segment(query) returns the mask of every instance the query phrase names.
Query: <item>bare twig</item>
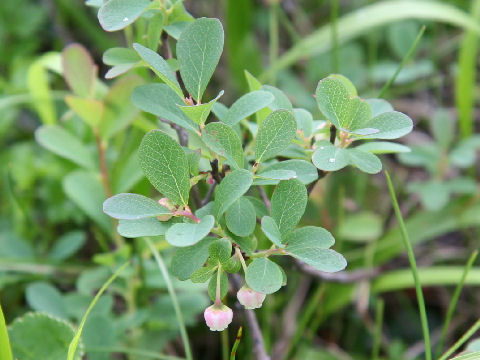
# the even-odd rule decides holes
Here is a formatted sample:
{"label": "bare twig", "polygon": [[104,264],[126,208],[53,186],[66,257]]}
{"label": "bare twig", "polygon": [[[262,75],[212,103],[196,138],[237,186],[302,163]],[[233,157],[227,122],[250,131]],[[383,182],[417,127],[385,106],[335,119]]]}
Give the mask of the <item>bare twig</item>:
{"label": "bare twig", "polygon": [[306,264],[299,261],[295,261],[300,270],[307,274],[325,281],[341,283],[353,283],[362,280],[370,279],[376,277],[381,271],[377,268],[366,270],[358,270],[349,272],[343,271],[335,273],[328,273],[322,272]]}
{"label": "bare twig", "polygon": [[204,206],[209,203],[213,195],[214,191],[215,188],[217,183],[215,181],[210,187],[204,199],[203,200],[202,199],[201,206]]}
{"label": "bare twig", "polygon": [[286,358],[288,354],[287,350],[297,327],[298,314],[303,304],[309,289],[311,281],[310,278],[302,277],[298,286],[283,315],[282,322],[282,334],[280,338],[273,347],[272,354],[272,358],[280,360]]}
{"label": "bare twig", "polygon": [[[257,360],[270,360],[270,357],[267,353],[265,347],[261,330],[257,319],[254,311],[250,309],[244,309],[245,319],[248,324],[248,328],[250,331],[253,343],[253,351]],[[233,274],[231,277],[233,285],[236,290],[240,289],[242,285],[242,281],[241,276],[237,274]]]}
{"label": "bare twig", "polygon": [[257,187],[261,197],[264,203],[270,212],[271,206],[271,204],[269,199],[264,190],[261,186],[259,186]]}
{"label": "bare twig", "polygon": [[218,163],[218,159],[214,159],[214,160],[210,162],[212,169],[212,175],[214,179],[218,184],[220,183],[222,179],[219,172]]}

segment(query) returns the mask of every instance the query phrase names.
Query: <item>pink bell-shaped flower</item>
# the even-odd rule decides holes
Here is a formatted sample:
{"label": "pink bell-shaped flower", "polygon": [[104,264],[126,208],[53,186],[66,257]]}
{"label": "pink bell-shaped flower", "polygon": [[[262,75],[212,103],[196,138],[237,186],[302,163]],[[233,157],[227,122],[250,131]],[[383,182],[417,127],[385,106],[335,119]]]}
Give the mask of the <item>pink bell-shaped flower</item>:
{"label": "pink bell-shaped flower", "polygon": [[246,285],[244,285],[237,293],[237,297],[240,303],[247,309],[255,309],[261,307],[266,297],[266,295],[255,291]]}
{"label": "pink bell-shaped flower", "polygon": [[225,330],[232,321],[233,317],[233,313],[231,309],[225,305],[221,304],[215,304],[205,309],[204,313],[204,317],[207,325],[211,331],[221,331]]}

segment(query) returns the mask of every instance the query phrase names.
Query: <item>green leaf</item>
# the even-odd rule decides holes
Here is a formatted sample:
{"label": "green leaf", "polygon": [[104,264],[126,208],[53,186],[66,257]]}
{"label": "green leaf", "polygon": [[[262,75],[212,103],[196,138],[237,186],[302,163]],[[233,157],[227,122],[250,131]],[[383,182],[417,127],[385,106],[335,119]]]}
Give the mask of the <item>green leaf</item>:
{"label": "green leaf", "polygon": [[67,95],[65,98],[65,102],[74,113],[83,121],[87,124],[92,128],[97,128],[101,123],[105,110],[105,106],[103,102],[99,100],[90,98],[85,98],[74,96]]}
{"label": "green leaf", "polygon": [[336,171],[341,169],[348,165],[349,165],[349,158],[346,151],[333,145],[327,140],[322,140],[317,143],[317,148],[312,157],[312,161],[315,166],[319,169],[325,171]]}
{"label": "green leaf", "polygon": [[443,149],[448,149],[452,143],[455,135],[454,121],[447,110],[441,109],[436,111],[431,119],[430,127],[434,137],[435,141],[441,145]]}
{"label": "green leaf", "polygon": [[381,154],[402,153],[407,153],[411,151],[409,147],[401,144],[390,142],[378,142],[372,141],[374,142],[367,142],[354,148],[363,151],[370,152],[374,154]]}
{"label": "green leaf", "polygon": [[245,275],[245,279],[248,286],[255,291],[265,294],[270,294],[276,292],[281,288],[283,281],[282,271],[278,265],[266,258],[256,258],[249,264]]}
{"label": "green leaf", "polygon": [[35,61],[28,67],[27,80],[29,93],[34,110],[36,111],[43,124],[50,125],[57,123],[57,116],[54,99],[49,83],[49,77],[48,70],[44,62],[46,54]]}
{"label": "green leaf", "polygon": [[120,220],[117,228],[117,232],[122,236],[129,238],[134,238],[146,236],[157,236],[164,235],[169,228],[173,224],[169,222],[162,222],[155,218],[142,218],[144,219],[130,220]]}
{"label": "green leaf", "polygon": [[372,110],[372,116],[375,117],[383,113],[388,112],[394,111],[393,106],[387,101],[383,99],[377,99],[373,98],[375,99],[365,99],[365,100],[370,106]]}
{"label": "green leaf", "polygon": [[208,258],[209,256],[209,247],[214,238],[208,236],[194,245],[177,249],[177,250],[173,256],[170,267],[171,273],[179,279],[183,281],[189,279],[195,271],[202,267]]}
{"label": "green leaf", "polygon": [[209,115],[211,111],[213,106],[222,95],[223,95],[224,91],[222,89],[216,98],[207,103],[200,104],[189,106],[181,105],[177,105],[191,120],[200,125],[203,126]]}
{"label": "green leaf", "polygon": [[144,81],[139,76],[128,76],[120,79],[110,88],[104,99],[105,106],[102,118],[98,127],[103,140],[107,140],[119,132],[123,130],[134,121],[139,114],[139,110],[134,106],[130,100],[132,93],[136,87],[144,83]]}
{"label": "green leaf", "polygon": [[304,136],[308,138],[312,135],[313,129],[313,118],[312,114],[308,111],[304,109],[298,108],[292,110],[295,117],[297,123],[297,127],[298,131],[302,131]]}
{"label": "green leaf", "polygon": [[77,348],[81,340],[83,328],[87,319],[89,315],[100,298],[107,288],[130,263],[131,262],[126,262],[116,270],[102,286],[97,293],[84,314],[75,334],[69,345],[68,349],[68,353],[67,360],[73,360],[76,358]]}
{"label": "green leaf", "polygon": [[135,22],[140,15],[153,3],[149,0],[138,0],[134,1],[128,0],[109,0],[103,4],[99,10],[98,17],[100,24],[105,31],[115,31],[120,30]]}
{"label": "green leaf", "polygon": [[79,141],[75,136],[61,127],[56,125],[51,125],[47,126],[40,126],[35,132],[35,137],[38,143],[47,149],[60,156],[70,160],[79,165],[88,169],[92,169],[95,167],[93,158],[87,147]]}
{"label": "green leaf", "polygon": [[105,79],[111,79],[125,73],[131,69],[139,63],[141,59],[136,52],[132,49],[128,48],[117,47],[115,48],[111,48],[104,52],[102,60],[107,65],[114,66],[110,69],[109,69],[105,75]]}
{"label": "green leaf", "polygon": [[355,214],[349,215],[342,221],[338,230],[338,236],[343,239],[358,242],[365,242],[377,240],[382,234],[382,220],[380,216],[370,212],[362,212]]}
{"label": "green leaf", "polygon": [[402,113],[394,111],[389,112],[381,113],[368,122],[367,124],[369,128],[373,128],[378,130],[378,132],[364,136],[361,138],[370,139],[395,139],[403,136],[411,132],[413,128],[413,123],[411,119],[406,115]]}
{"label": "green leaf", "polygon": [[[307,161],[303,160],[292,159],[276,163],[265,168],[265,169],[258,173],[258,176],[272,171],[285,170],[293,171],[296,175],[296,179],[306,185],[314,181],[318,178],[318,173],[317,168]],[[275,185],[279,183],[279,180],[256,179],[254,184],[261,185]]]}
{"label": "green leaf", "polygon": [[214,122],[206,125],[202,133],[202,139],[209,148],[217,154],[226,158],[230,165],[231,165],[235,168],[243,168],[244,162],[244,155],[241,141],[237,133],[229,126],[218,122]]}
{"label": "green leaf", "polygon": [[223,27],[218,19],[200,18],[191,23],[183,30],[177,43],[177,58],[179,62],[181,75],[186,88],[196,101],[200,101],[210,79],[218,63],[223,50],[224,38]]}
{"label": "green leaf", "polygon": [[67,233],[58,238],[49,252],[48,257],[53,260],[57,261],[61,261],[67,259],[78,251],[84,244],[86,240],[85,232],[77,230],[79,231],[74,230]]}
{"label": "green leaf", "polygon": [[85,324],[84,331],[82,338],[86,349],[87,357],[90,360],[110,360],[110,353],[102,353],[95,351],[89,351],[92,349],[101,347],[106,348],[114,348],[116,344],[116,340],[118,332],[117,324],[111,316],[100,314],[92,314]]}
{"label": "green leaf", "polygon": [[253,176],[249,171],[242,169],[238,169],[229,173],[218,186],[216,190],[215,197],[214,214],[217,219],[239,198],[248,191],[253,181]]}
{"label": "green leaf", "polygon": [[271,215],[278,227],[282,236],[286,236],[289,232],[295,228],[305,211],[308,198],[307,191],[304,185],[299,181],[295,179],[285,181],[281,181],[273,193],[271,200]]}
{"label": "green leaf", "polygon": [[123,194],[118,194],[106,200],[103,204],[103,211],[108,215],[114,218],[119,219],[133,220],[159,216],[164,215],[171,214],[169,209],[155,201],[142,195],[129,193],[121,193]]}
{"label": "green leaf", "polygon": [[3,360],[13,360],[13,357],[10,342],[4,317],[3,312],[1,305],[0,306],[0,358]]}
{"label": "green leaf", "polygon": [[286,238],[287,245],[285,251],[294,257],[302,261],[318,270],[326,272],[335,272],[343,270],[346,266],[346,261],[342,255],[328,248],[334,244],[334,238],[326,229],[308,226],[303,228],[297,229]]}
{"label": "green leaf", "polygon": [[188,130],[198,131],[198,126],[184,114],[177,105],[185,105],[184,101],[166,84],[150,84],[137,87],[132,93],[131,100],[135,106],[144,111],[155,115],[159,117],[170,121]]}
{"label": "green leaf", "polygon": [[139,156],[140,166],[148,179],[157,190],[175,203],[181,205],[188,206],[188,202],[190,187],[189,166],[185,152],[179,144],[169,136],[160,130],[152,130],[143,137],[139,150]]}
{"label": "green leaf", "polygon": [[25,292],[26,301],[31,308],[36,311],[45,312],[53,316],[64,319],[68,318],[63,300],[62,295],[55,287],[48,283],[44,282],[33,282],[28,285]]}
{"label": "green leaf", "polygon": [[268,115],[263,121],[258,130],[255,146],[255,158],[257,163],[267,160],[275,156],[286,148],[296,136],[296,122],[294,116],[289,111],[283,110],[277,110]]}
{"label": "green leaf", "polygon": [[[261,179],[274,180],[288,180],[297,177],[295,171],[289,170],[285,170],[281,169],[279,170],[269,170],[258,173],[256,176]],[[259,184],[255,182],[254,182],[254,184]]]}
{"label": "green leaf", "polygon": [[[40,359],[57,360],[64,360],[67,358],[68,348],[67,344],[70,342],[74,335],[74,331],[71,325],[66,322],[42,313],[28,313],[17,319],[11,324],[9,331],[14,358],[20,360],[36,360]],[[71,356],[70,360],[80,360],[83,355],[83,344],[79,343],[79,347],[77,352]]]}
{"label": "green leaf", "polygon": [[319,107],[323,114],[339,129],[345,131],[349,131],[362,130],[361,134],[363,134],[366,126],[364,126],[372,117],[372,112],[368,103],[358,97],[352,95],[351,90],[345,86],[345,81],[333,76],[328,77],[319,81],[316,91],[316,100]]}
{"label": "green leaf", "polygon": [[[220,277],[220,297],[221,299],[225,297],[226,296],[228,292],[229,284],[228,278],[225,272],[222,271]],[[210,281],[208,285],[208,293],[212,301],[215,301],[216,299],[217,280],[217,276],[215,276],[210,279]]]}
{"label": "green leaf", "polygon": [[66,47],[62,52],[62,64],[64,77],[68,85],[75,95],[82,97],[90,97],[93,95],[97,72],[97,68],[87,50],[81,44],[73,44]]}
{"label": "green leaf", "polygon": [[194,272],[191,276],[190,280],[194,283],[203,283],[210,279],[211,277],[215,272],[217,268],[216,266],[205,266],[207,267],[202,267],[195,271]]}
{"label": "green leaf", "polygon": [[224,264],[229,260],[232,252],[232,246],[231,241],[225,238],[221,238],[223,239],[218,239],[211,243],[209,247],[209,253],[210,257],[209,264],[210,262],[214,265],[217,265],[217,263]]}
{"label": "green leaf", "polygon": [[269,215],[269,211],[267,207],[263,201],[257,198],[250,196],[245,196],[252,204],[254,207],[256,214],[257,217],[261,219],[263,216],[267,216]]}
{"label": "green leaf", "polygon": [[214,217],[212,215],[208,215],[202,218],[200,223],[179,223],[175,224],[168,229],[165,235],[166,240],[173,246],[181,247],[190,246],[195,244],[207,236],[214,225],[215,221]]}
{"label": "green leaf", "polygon": [[325,229],[320,227],[312,226],[307,226],[296,229],[292,232],[285,238],[283,242],[287,244],[286,251],[297,251],[305,247],[309,248],[314,247],[321,249],[327,249],[334,245],[335,240],[331,233]]}
{"label": "green leaf", "polygon": [[234,255],[235,256],[230,257],[226,263],[222,265],[222,267],[226,272],[230,273],[234,273],[238,272],[241,268],[241,264],[238,258]]}
{"label": "green leaf", "polygon": [[148,65],[157,76],[173,90],[177,93],[179,97],[183,98],[183,93],[177,80],[176,75],[172,70],[164,58],[154,51],[138,43],[134,43],[133,47],[138,54]]}
{"label": "green leaf", "polygon": [[229,207],[225,213],[226,224],[229,230],[236,235],[243,237],[252,234],[255,228],[256,222],[256,215],[255,210],[251,202],[247,199],[243,197],[240,197]]}
{"label": "green leaf", "polygon": [[98,224],[102,229],[108,233],[111,233],[112,229],[112,223],[110,218],[102,212],[102,207],[103,199],[106,199],[105,191],[98,177],[92,173],[78,170],[67,175],[63,180],[63,187],[65,192],[68,196],[84,213]]}
{"label": "green leaf", "polygon": [[277,224],[273,218],[269,216],[263,216],[261,220],[261,228],[263,232],[266,236],[271,242],[279,247],[283,246],[281,240],[282,236]]}
{"label": "green leaf", "polygon": [[262,85],[261,90],[269,92],[274,96],[274,100],[271,104],[270,102],[269,108],[274,111],[283,109],[284,110],[293,111],[293,107],[290,101],[283,91],[273,86],[267,85]]}
{"label": "green leaf", "polygon": [[371,153],[355,149],[346,149],[350,164],[355,166],[362,171],[371,174],[375,174],[381,171],[382,167],[382,164],[379,158],[375,155]]}
{"label": "green leaf", "polygon": [[274,101],[274,96],[270,92],[258,90],[246,94],[241,97],[229,108],[225,118],[221,121],[231,126],[235,125],[242,120],[254,114],[260,110],[266,107]]}

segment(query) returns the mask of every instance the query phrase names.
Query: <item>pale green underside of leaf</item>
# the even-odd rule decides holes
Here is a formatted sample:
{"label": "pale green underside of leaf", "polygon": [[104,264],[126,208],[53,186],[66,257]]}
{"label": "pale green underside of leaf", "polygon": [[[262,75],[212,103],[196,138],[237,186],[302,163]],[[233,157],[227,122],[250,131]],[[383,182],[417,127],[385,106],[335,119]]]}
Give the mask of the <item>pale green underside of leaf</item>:
{"label": "pale green underside of leaf", "polygon": [[318,270],[325,272],[337,272],[345,269],[347,263],[345,259],[342,255],[331,249],[325,249],[316,247],[306,248],[301,248],[290,251],[287,245],[286,251],[292,256],[296,258]]}
{"label": "pale green underside of leaf", "polygon": [[248,191],[253,181],[253,175],[248,171],[243,169],[239,169],[231,172],[224,178],[216,190],[215,197],[214,214],[217,219],[239,198]]}
{"label": "pale green underside of leaf", "polygon": [[129,238],[134,238],[146,236],[157,236],[164,235],[169,228],[169,227],[173,225],[169,222],[161,222],[156,218],[142,218],[144,219],[132,220],[119,220],[119,223],[117,227],[117,230],[120,235]]}
{"label": "pale green underside of leaf", "polygon": [[91,56],[83,46],[79,44],[71,44],[62,51],[62,62],[63,74],[68,85],[75,95],[82,97],[88,97],[92,95],[96,79],[96,67]]}
{"label": "pale green underside of leaf", "polygon": [[281,239],[282,237],[279,229],[277,224],[273,218],[269,216],[263,216],[261,220],[261,228],[263,232],[266,236],[271,242],[279,247],[283,246]]}
{"label": "pale green underside of leaf", "polygon": [[287,244],[288,251],[299,251],[305,248],[314,248],[327,249],[334,245],[335,240],[330,232],[323,228],[314,226],[307,226],[296,229],[292,232],[285,238],[283,242]]}
{"label": "pale green underside of leaf", "polygon": [[381,171],[382,167],[382,164],[379,158],[375,155],[371,153],[355,149],[348,149],[347,156],[348,154],[350,164],[355,166],[362,171],[371,174],[375,174]]}
{"label": "pale green underside of leaf", "polygon": [[275,221],[283,237],[293,230],[303,215],[305,210],[308,198],[307,191],[304,185],[296,179],[285,181],[281,181],[273,193],[271,200],[271,216]]}
{"label": "pale green underside of leaf", "polygon": [[[277,181],[284,180],[288,180],[297,177],[296,172],[291,170],[286,170],[280,169],[278,170],[269,170],[261,172],[256,175],[256,177],[262,180],[262,179],[279,180]],[[254,184],[258,184],[255,181]]]}
{"label": "pale green underside of leaf", "polygon": [[178,205],[188,205],[190,186],[189,166],[185,152],[179,144],[169,136],[160,130],[153,130],[145,135],[140,145],[139,152],[139,157],[140,165],[147,178],[158,191]]}
{"label": "pale green underside of leaf", "polygon": [[178,94],[179,97],[183,97],[183,94],[175,74],[171,69],[167,62],[164,58],[154,51],[138,43],[134,43],[133,47],[138,54],[148,65],[157,76]]}
{"label": "pale green underside of leaf", "polygon": [[231,126],[235,125],[242,120],[254,114],[258,111],[266,107],[274,101],[274,96],[270,92],[258,90],[246,94],[239,98],[228,110],[225,117],[222,121],[227,124]]}
{"label": "pale green underside of leaf", "polygon": [[274,100],[273,102],[269,104],[269,108],[273,111],[280,110],[284,110],[293,111],[293,107],[292,104],[289,99],[283,91],[273,86],[267,85],[262,85],[261,88],[262,91],[266,91],[270,93],[274,96]]}
{"label": "pale green underside of leaf", "polygon": [[279,266],[267,258],[257,258],[250,263],[245,274],[245,279],[249,287],[258,292],[265,294],[270,294],[276,292],[281,288],[283,281],[283,277],[282,272]]}
{"label": "pale green underside of leaf", "polygon": [[74,136],[72,134],[61,127],[56,125],[51,125],[47,126],[40,126],[35,132],[35,139],[44,147],[56,154],[72,161],[81,166],[92,170],[95,167],[93,158],[91,154],[84,144],[83,144]]}
{"label": "pale green underside of leaf", "polygon": [[[279,162],[271,165],[265,168],[265,169],[258,173],[259,176],[263,174],[271,171],[282,170],[289,170],[295,172],[297,180],[301,182],[306,185],[314,181],[318,178],[318,173],[316,167],[307,161],[303,160],[292,159]],[[275,185],[279,183],[279,180],[256,179],[255,182],[256,185]]]}
{"label": "pale green underside of leaf", "polygon": [[211,215],[207,215],[203,218],[202,218],[200,223],[179,223],[175,224],[169,228],[165,235],[166,240],[173,246],[182,247],[190,246],[195,244],[207,236],[215,223],[215,218]]}
{"label": "pale green underside of leaf", "polygon": [[400,153],[407,153],[411,151],[409,147],[401,144],[390,142],[367,142],[356,147],[357,151],[358,150],[374,153],[372,154],[379,154]]}
{"label": "pale green underside of leaf", "polygon": [[222,123],[214,122],[206,125],[202,135],[202,139],[208,147],[219,155],[226,158],[230,165],[236,168],[243,168],[244,162],[244,156],[241,141],[236,132],[230,127]]}
{"label": "pale green underside of leaf", "polygon": [[115,31],[120,30],[135,22],[138,17],[150,6],[151,2],[150,0],[137,0],[133,1],[129,0],[109,0],[99,9],[98,16],[100,24],[105,31]]}
{"label": "pale green underside of leaf", "polygon": [[191,23],[183,30],[177,43],[177,58],[179,62],[181,75],[184,83],[187,90],[197,102],[201,99],[209,81],[218,63],[223,50],[224,36],[223,27],[218,19],[200,18]]}
{"label": "pale green underside of leaf", "polygon": [[185,105],[184,101],[167,84],[150,84],[137,87],[132,93],[131,100],[135,106],[142,110],[155,115],[163,119],[168,120],[188,130],[198,131],[198,126],[181,111],[178,107],[178,105]]}
{"label": "pale green underside of leaf", "polygon": [[255,158],[257,162],[265,161],[275,156],[286,148],[295,137],[296,133],[296,122],[294,117],[291,112],[284,110],[277,110],[268,115],[263,121],[258,130],[255,145]]}
{"label": "pale green underside of leaf", "polygon": [[64,301],[63,300],[62,295],[55,287],[48,283],[39,281],[28,284],[25,293],[25,297],[30,308],[36,311],[44,312],[61,319],[67,319],[68,317]]}
{"label": "pale green underside of leaf", "polygon": [[255,210],[251,202],[247,199],[243,197],[240,197],[229,207],[225,213],[225,218],[228,229],[233,233],[238,236],[244,237],[252,234],[255,228],[256,222],[256,215]]}
{"label": "pale green underside of leaf", "polygon": [[103,204],[103,211],[110,216],[117,219],[122,219],[131,220],[154,217],[171,213],[169,209],[161,205],[157,202],[144,196],[138,194],[122,193],[123,194],[118,194],[106,200]]}

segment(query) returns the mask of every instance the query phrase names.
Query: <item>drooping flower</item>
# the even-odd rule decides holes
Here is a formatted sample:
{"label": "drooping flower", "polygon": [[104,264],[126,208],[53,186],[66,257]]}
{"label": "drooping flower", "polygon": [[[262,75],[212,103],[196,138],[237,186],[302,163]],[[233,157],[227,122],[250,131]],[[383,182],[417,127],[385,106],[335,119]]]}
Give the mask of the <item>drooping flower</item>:
{"label": "drooping flower", "polygon": [[204,317],[207,325],[211,331],[221,331],[225,330],[232,321],[233,317],[233,312],[230,308],[223,304],[218,305],[214,304],[204,310]]}
{"label": "drooping flower", "polygon": [[244,285],[237,293],[237,297],[240,303],[247,309],[255,309],[261,307],[266,297],[266,295],[255,291],[246,285]]}

